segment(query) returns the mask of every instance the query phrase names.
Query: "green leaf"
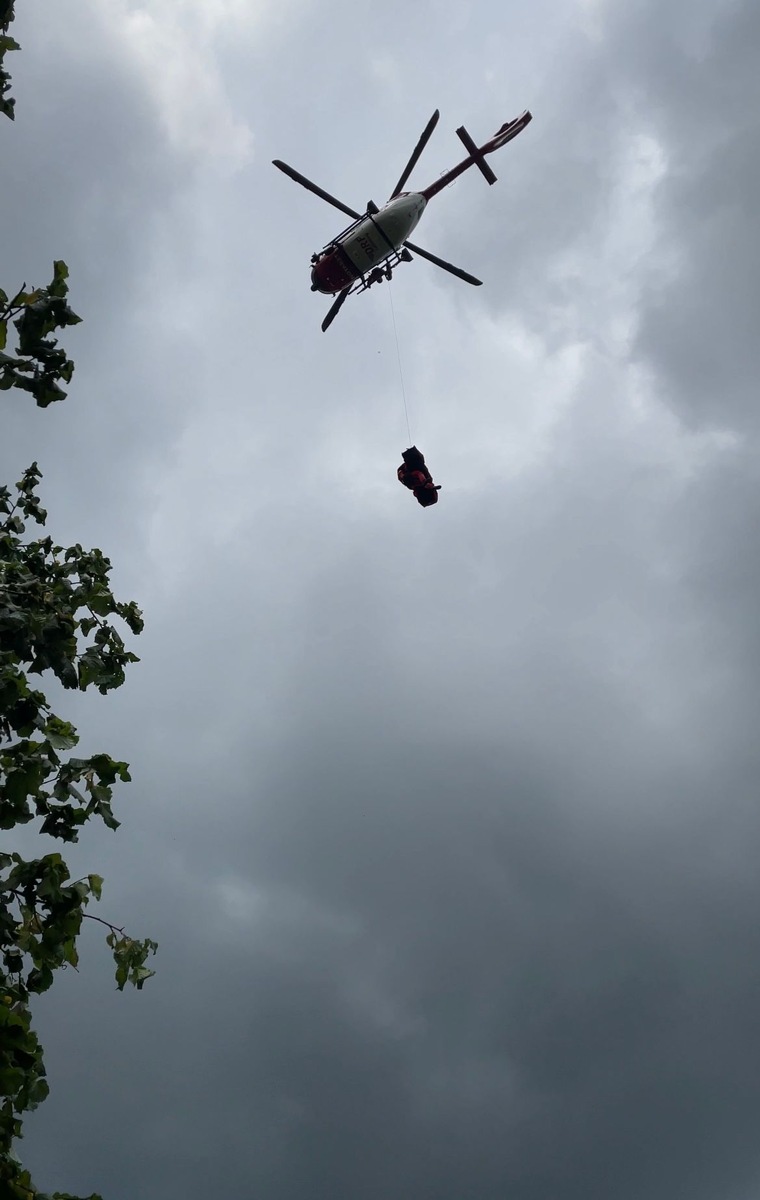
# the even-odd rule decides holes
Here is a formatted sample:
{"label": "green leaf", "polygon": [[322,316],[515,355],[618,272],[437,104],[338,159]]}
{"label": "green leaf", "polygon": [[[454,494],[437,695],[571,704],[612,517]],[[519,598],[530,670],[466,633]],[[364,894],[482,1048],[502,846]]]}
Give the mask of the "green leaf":
{"label": "green leaf", "polygon": [[67,295],[68,289],[66,282],[69,274],[67,264],[62,260],[56,260],[53,265],[54,273],[54,277],[48,289],[50,294],[61,297]]}
{"label": "green leaf", "polygon": [[24,1080],[24,1073],[18,1068],[8,1067],[0,1068],[0,1096],[13,1096],[23,1084]]}
{"label": "green leaf", "polygon": [[34,394],[36,403],[39,408],[47,408],[51,403],[59,402],[66,398],[67,393],[52,379],[43,378],[34,381],[35,386],[26,390],[31,390]]}
{"label": "green leaf", "polygon": [[74,938],[70,938],[64,943],[63,952],[64,961],[75,968],[78,968],[79,958]]}
{"label": "green leaf", "polygon": [[28,1109],[33,1110],[49,1096],[49,1086],[44,1078],[38,1078],[33,1085],[29,1093],[28,1102]]}
{"label": "green leaf", "polygon": [[23,289],[16,294],[11,302],[12,308],[29,306],[37,302],[43,294],[42,289],[36,289],[30,292],[25,292]]}
{"label": "green leaf", "polygon": [[70,750],[80,741],[78,735],[73,725],[52,715],[46,723],[45,734],[48,741],[55,750]]}
{"label": "green leaf", "polygon": [[[11,98],[5,98],[0,95],[0,112],[7,116],[11,120],[15,120],[15,100]],[[2,79],[4,72],[0,72],[0,79]]]}
{"label": "green leaf", "polygon": [[53,973],[51,969],[48,965],[44,965],[38,969],[36,968],[30,972],[27,978],[26,985],[30,992],[40,994],[48,990],[52,984],[53,980]]}
{"label": "green leaf", "polygon": [[110,829],[114,831],[119,828],[121,823],[114,817],[109,800],[103,800],[98,803],[97,807],[97,811],[106,826]]}
{"label": "green leaf", "polygon": [[90,890],[97,901],[101,899],[103,880],[101,876],[95,874],[91,874],[87,876]]}
{"label": "green leaf", "polygon": [[3,318],[0,322],[0,351],[5,349],[7,341],[7,320]]}
{"label": "green leaf", "polygon": [[61,665],[57,673],[60,680],[64,687],[70,689],[75,689],[79,687],[79,677],[75,666],[70,661],[64,661]]}

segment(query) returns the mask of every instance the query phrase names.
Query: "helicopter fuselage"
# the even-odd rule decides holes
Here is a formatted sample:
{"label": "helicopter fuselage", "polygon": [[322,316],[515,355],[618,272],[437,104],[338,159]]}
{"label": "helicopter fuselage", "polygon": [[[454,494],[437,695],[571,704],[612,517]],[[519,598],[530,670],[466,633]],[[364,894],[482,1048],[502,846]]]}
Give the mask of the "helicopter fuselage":
{"label": "helicopter fuselage", "polygon": [[314,259],[311,276],[312,290],[328,294],[334,294],[344,290],[400,249],[418,224],[427,202],[425,196],[418,192],[398,194],[376,212],[369,211],[324,248]]}

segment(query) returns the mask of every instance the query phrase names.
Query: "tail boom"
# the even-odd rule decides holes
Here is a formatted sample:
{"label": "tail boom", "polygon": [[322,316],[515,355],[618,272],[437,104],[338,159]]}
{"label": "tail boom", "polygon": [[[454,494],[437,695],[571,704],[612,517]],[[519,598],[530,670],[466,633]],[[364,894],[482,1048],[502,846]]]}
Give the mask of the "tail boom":
{"label": "tail boom", "polygon": [[527,110],[517,118],[504,124],[490,140],[478,148],[464,126],[455,131],[469,152],[468,157],[442,176],[426,189],[422,189],[420,194],[428,201],[452,182],[473,165],[477,166],[490,185],[496,182],[497,177],[485,161],[485,157],[505,145],[522,131],[532,119],[532,114]]}

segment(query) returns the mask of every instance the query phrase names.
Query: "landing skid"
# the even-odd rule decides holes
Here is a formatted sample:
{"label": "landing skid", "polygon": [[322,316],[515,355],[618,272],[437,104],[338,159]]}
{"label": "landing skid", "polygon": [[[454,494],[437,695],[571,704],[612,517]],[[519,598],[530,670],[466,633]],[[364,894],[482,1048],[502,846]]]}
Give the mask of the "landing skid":
{"label": "landing skid", "polygon": [[412,254],[405,248],[390,255],[379,265],[365,275],[361,276],[349,290],[349,294],[359,293],[367,290],[372,286],[385,280],[391,281],[393,271],[400,263],[412,261]]}

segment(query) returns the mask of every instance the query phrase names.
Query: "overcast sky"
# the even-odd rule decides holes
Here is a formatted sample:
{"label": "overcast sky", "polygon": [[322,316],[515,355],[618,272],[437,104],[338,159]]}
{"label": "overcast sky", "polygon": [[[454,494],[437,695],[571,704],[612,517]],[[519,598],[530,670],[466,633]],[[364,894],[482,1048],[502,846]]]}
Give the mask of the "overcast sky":
{"label": "overcast sky", "polygon": [[[12,65],[18,119],[2,123],[3,287],[47,282],[54,257],[69,262],[72,305],[85,320],[64,339],[78,365],[67,402],[39,412],[24,394],[4,393],[0,477],[11,482],[37,458],[53,537],[100,547],[112,558],[117,593],[142,604],[147,626],[125,688],[109,698],[64,697],[85,748],[129,759],[135,782],[117,795],[118,834],[90,829],[69,858],[107,877],[99,914],[160,941],[156,976],[140,994],[117,994],[101,933],[87,928],[80,973],[66,972],[36,1007],[52,1089],[21,1148],[39,1186],[119,1200],[505,1200],[756,1200],[760,1186],[760,911],[757,718],[760,687],[759,295],[760,7],[752,0],[492,0],[370,4],[359,0],[20,0]],[[460,123],[480,142],[527,107],[534,122],[490,161],[499,179],[491,189],[474,170],[430,203],[414,240],[485,280],[477,290],[419,260],[398,270],[391,284],[412,434],[443,489],[436,509],[421,510],[394,476],[407,435],[387,284],[348,302],[326,336],[318,328],[328,303],[309,292],[309,255],[342,229],[343,217],[270,166],[280,157],[356,208],[383,202],[434,108],[442,120],[408,186],[425,186],[461,158]]]}

